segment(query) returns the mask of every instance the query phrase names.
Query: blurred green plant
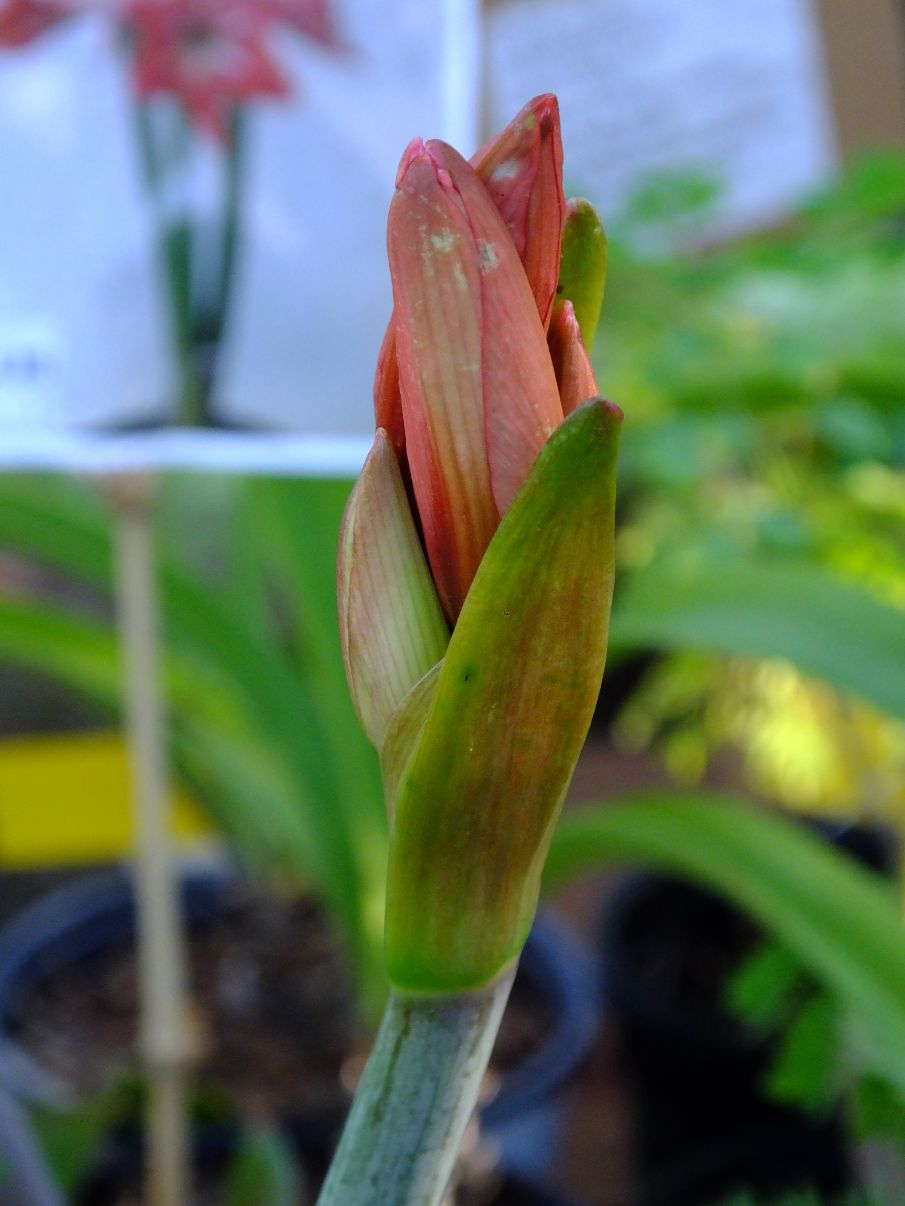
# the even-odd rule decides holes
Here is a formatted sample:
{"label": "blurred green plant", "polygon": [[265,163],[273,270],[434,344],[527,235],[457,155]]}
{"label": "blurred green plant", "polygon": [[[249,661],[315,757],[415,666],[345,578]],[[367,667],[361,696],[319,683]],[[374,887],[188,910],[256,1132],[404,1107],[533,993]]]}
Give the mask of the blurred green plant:
{"label": "blurred green plant", "polygon": [[645,793],[576,812],[563,820],[553,839],[544,878],[550,888],[603,865],[639,863],[691,879],[729,898],[773,933],[828,990],[860,1028],[862,1065],[895,1087],[896,1096],[905,1095],[905,942],[895,893],[882,881],[798,826],[723,794],[662,792]]}
{"label": "blurred green plant", "polygon": [[[147,1089],[144,1081],[129,1068],[102,1092],[69,1108],[32,1110],[31,1120],[34,1132],[55,1182],[67,1200],[84,1200],[87,1184],[108,1157],[111,1141],[138,1130]],[[227,1148],[235,1143],[224,1170],[223,1200],[226,1206],[295,1206],[305,1198],[303,1172],[290,1141],[274,1124],[241,1120],[226,1102],[203,1092],[195,1095],[191,1103],[192,1119],[200,1134],[216,1135]]]}
{"label": "blurred green plant", "polygon": [[278,1130],[269,1126],[259,1126],[245,1131],[229,1172],[225,1206],[297,1206],[304,1198],[304,1186],[299,1167],[291,1146]]}
{"label": "blurred green plant", "polygon": [[[826,1197],[817,1188],[806,1187],[791,1192],[765,1196],[741,1192],[712,1204],[712,1206],[828,1206]],[[889,1199],[861,1189],[835,1197],[830,1206],[892,1206]]]}
{"label": "blurred green plant", "polygon": [[863,1035],[854,1016],[789,946],[770,936],[745,960],[727,985],[726,1003],[729,1010],[772,1045],[772,1057],[767,1066],[762,1087],[766,1096],[784,1105],[817,1115],[835,1108],[844,1099],[850,1131],[858,1142],[883,1142],[905,1157],[905,1098],[881,1067],[863,1059]]}
{"label": "blurred green plant", "polygon": [[[812,680],[827,677],[809,633],[811,607],[819,630],[826,602],[818,571],[857,585],[901,613],[905,608],[905,243],[905,158],[878,152],[862,160],[784,225],[729,245],[644,258],[645,230],[671,223],[673,236],[709,204],[702,182],[667,181],[647,188],[611,235],[611,287],[595,353],[598,378],[611,396],[632,400],[622,459],[617,608],[633,630],[640,623],[663,627],[655,646],[667,651],[625,709],[616,730],[627,746],[660,750],[675,776],[696,782],[721,748],[740,749],[751,784],[759,793],[795,809],[876,816],[905,826],[905,727],[901,711],[840,698]],[[771,607],[767,577],[750,607],[726,606],[726,595],[744,593],[740,574],[753,579],[768,562],[783,602]],[[700,583],[702,598],[678,604],[670,581],[684,576]],[[793,651],[766,631],[787,621],[799,628]],[[839,644],[825,654],[851,661],[840,597]],[[850,612],[849,627],[872,622],[860,609]],[[714,604],[707,624],[705,589]],[[891,658],[883,678],[898,672]]]}
{"label": "blurred green plant", "polygon": [[[643,690],[623,716],[624,729],[650,745],[669,726],[685,740],[686,764],[699,771],[727,733],[753,750],[762,715],[792,699],[832,692],[841,732],[853,713],[880,727],[871,773],[887,769],[905,718],[905,524],[901,472],[905,457],[905,372],[893,350],[905,332],[905,253],[896,237],[905,209],[905,166],[879,160],[848,177],[787,230],[704,256],[645,262],[618,245],[597,363],[608,394],[631,400],[619,545],[622,566],[611,627],[611,659],[659,650],[658,690]],[[346,482],[250,481],[207,486],[229,540],[213,541],[196,495],[173,478],[161,498],[160,578],[167,637],[165,669],[174,767],[249,863],[312,888],[326,904],[344,936],[368,1002],[379,1000],[386,827],[377,764],[360,734],[347,696],[334,618],[333,563]],[[708,883],[751,913],[809,970],[860,1035],[865,1077],[893,1113],[905,1094],[905,942],[896,897],[788,823],[730,800],[700,797],[633,799],[566,819],[551,848],[550,883],[610,862],[641,861]],[[112,554],[106,510],[95,488],[57,479],[0,479],[0,548],[42,563],[78,590],[0,600],[0,656],[64,682],[110,716],[119,710],[119,664],[109,607]],[[701,716],[721,700],[732,719],[702,733]],[[698,681],[683,685],[686,667],[697,668]],[[795,690],[777,689],[780,669]]]}
{"label": "blurred green plant", "polygon": [[[207,486],[188,506],[184,483],[174,480],[162,499],[158,567],[166,640],[164,675],[169,708],[168,731],[175,772],[250,865],[310,888],[325,904],[342,935],[368,1010],[378,1007],[385,993],[381,950],[386,821],[377,762],[361,735],[346,690],[335,617],[334,574],[336,539],[349,482],[249,479]],[[100,490],[60,478],[4,478],[0,484],[0,544],[67,578],[66,602],[45,594],[0,600],[0,656],[67,684],[111,719],[120,713],[120,662],[110,605],[113,560],[109,517]],[[205,516],[205,496],[215,504]],[[199,531],[206,547],[199,557]],[[228,527],[231,539],[217,539]]]}

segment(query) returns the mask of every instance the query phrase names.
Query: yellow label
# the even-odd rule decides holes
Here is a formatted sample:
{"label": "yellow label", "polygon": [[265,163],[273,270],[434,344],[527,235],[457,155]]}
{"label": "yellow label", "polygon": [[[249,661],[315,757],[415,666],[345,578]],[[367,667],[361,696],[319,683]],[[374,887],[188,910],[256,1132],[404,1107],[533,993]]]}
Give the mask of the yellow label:
{"label": "yellow label", "polygon": [[[132,854],[134,829],[132,817],[129,756],[124,740],[119,733],[81,733],[75,734],[28,737],[0,742],[0,865],[12,868],[119,861]],[[176,839],[194,839],[209,832],[201,812],[185,794],[175,789],[172,798],[172,830]]]}

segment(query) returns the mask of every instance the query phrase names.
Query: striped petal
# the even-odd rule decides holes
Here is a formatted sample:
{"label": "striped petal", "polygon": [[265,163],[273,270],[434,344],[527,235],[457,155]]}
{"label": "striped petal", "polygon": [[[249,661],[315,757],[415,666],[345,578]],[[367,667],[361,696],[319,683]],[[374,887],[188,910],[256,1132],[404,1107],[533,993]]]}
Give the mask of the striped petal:
{"label": "striped petal", "polygon": [[388,434],[380,429],[346,508],[340,538],[338,570],[339,627],[344,661],[353,701],[364,731],[379,750],[390,719],[413,686],[444,656],[449,635],[413,521],[400,471]]}
{"label": "striped petal", "polygon": [[398,367],[396,355],[394,318],[392,314],[378,356],[374,387],[375,426],[386,430],[392,442],[398,458],[402,462],[405,452],[405,433],[400,394]]}
{"label": "striped petal", "polygon": [[563,412],[566,416],[598,393],[592,367],[583,343],[579,326],[572,303],[567,301],[555,306],[548,338],[548,343],[559,389]]}
{"label": "striped petal", "polygon": [[420,141],[406,153],[389,217],[388,246],[395,307],[396,349],[410,471],[430,565],[447,616],[452,620],[457,614],[498,520],[491,487],[484,433],[481,309],[481,272],[479,251],[466,210],[447,170],[440,168]]}
{"label": "striped petal", "polygon": [[524,266],[544,328],[548,327],[559,274],[561,233],[566,211],[562,182],[563,158],[558,103],[553,94],[544,94],[531,100],[500,134],[483,147],[471,161],[502,217]]}
{"label": "striped petal", "polygon": [[[547,93],[531,100],[503,130],[472,157],[471,162],[499,212],[525,268],[543,325],[548,326],[557,284],[560,261],[560,234],[566,211],[562,185],[562,150],[558,104],[553,95]],[[387,428],[401,460],[405,439],[398,383],[392,316],[380,350],[374,388],[375,424]]]}
{"label": "striped petal", "polygon": [[414,145],[405,155],[390,212],[388,242],[396,319],[396,346],[409,465],[429,559],[446,613],[455,619],[493,532],[562,414],[555,377],[531,290],[506,228],[473,168],[447,144],[435,142]]}

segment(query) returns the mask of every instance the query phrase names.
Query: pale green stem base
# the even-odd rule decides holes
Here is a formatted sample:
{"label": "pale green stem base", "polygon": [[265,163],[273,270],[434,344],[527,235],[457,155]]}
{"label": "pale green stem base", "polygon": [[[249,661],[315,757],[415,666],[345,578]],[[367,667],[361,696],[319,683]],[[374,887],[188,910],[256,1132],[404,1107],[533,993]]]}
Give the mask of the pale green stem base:
{"label": "pale green stem base", "polygon": [[453,997],[405,997],[392,995],[317,1206],[436,1206],[444,1194],[467,1123],[472,1114],[513,979],[514,967],[493,985],[479,992]]}

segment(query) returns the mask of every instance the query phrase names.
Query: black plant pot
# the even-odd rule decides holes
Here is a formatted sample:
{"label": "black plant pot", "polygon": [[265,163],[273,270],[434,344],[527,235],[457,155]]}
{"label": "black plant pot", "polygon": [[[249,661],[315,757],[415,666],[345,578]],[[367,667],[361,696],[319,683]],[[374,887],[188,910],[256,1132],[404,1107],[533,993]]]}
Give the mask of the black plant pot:
{"label": "black plant pot", "polygon": [[622,1035],[636,1108],[637,1206],[709,1206],[741,1190],[770,1195],[809,1186],[830,1199],[851,1183],[845,1133],[838,1111],[815,1117],[773,1102],[761,1088],[774,1049],[769,1041],[747,1030],[721,1007],[721,987],[757,941],[757,930],[749,920],[716,897],[683,882],[652,875],[640,875],[629,880],[609,905],[603,944],[607,1006]]}
{"label": "black plant pot", "polygon": [[[493,1140],[501,1167],[514,1184],[538,1186],[550,1176],[565,1115],[564,1087],[593,1045],[599,1023],[599,998],[593,966],[585,953],[551,918],[540,918],[529,938],[519,971],[542,1001],[551,1025],[542,1045],[506,1076],[495,1098],[481,1112],[482,1129]],[[80,960],[135,939],[135,911],[130,876],[119,870],[91,875],[65,885],[28,906],[0,930],[0,1080],[27,1104],[55,1105],[65,1099],[66,1092],[15,1039],[14,1024],[19,1002],[40,982]],[[232,881],[231,876],[204,871],[185,874],[181,884],[184,914],[190,926],[214,919],[225,906]],[[323,1161],[341,1121],[334,1116],[286,1119],[286,1128],[297,1151],[315,1167]],[[138,1137],[125,1133],[114,1139],[105,1161],[115,1174],[117,1163],[141,1165]],[[198,1138],[198,1161],[223,1159],[224,1146],[235,1141],[221,1127]],[[547,1200],[538,1188],[536,1198],[506,1199],[541,1203]]]}

